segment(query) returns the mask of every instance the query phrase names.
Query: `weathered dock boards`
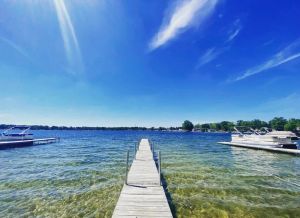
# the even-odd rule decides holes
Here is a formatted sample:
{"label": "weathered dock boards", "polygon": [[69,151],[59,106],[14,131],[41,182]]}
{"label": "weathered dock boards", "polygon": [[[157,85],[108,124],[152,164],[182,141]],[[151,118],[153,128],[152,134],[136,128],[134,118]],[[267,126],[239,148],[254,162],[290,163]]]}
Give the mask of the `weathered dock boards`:
{"label": "weathered dock boards", "polygon": [[136,218],[147,217],[173,217],[163,188],[160,181],[160,176],[154,160],[149,141],[148,139],[142,139],[139,144],[135,159],[134,159],[129,171],[127,179],[127,184],[125,183],[122,190],[113,214],[113,218],[125,217],[127,218],[132,217]]}
{"label": "weathered dock boards", "polygon": [[295,155],[300,155],[300,150],[294,149],[276,148],[263,146],[255,145],[245,144],[241,144],[229,142],[217,142],[220,144],[228,145],[233,146],[247,148],[259,150],[264,150],[272,152],[283,153]]}

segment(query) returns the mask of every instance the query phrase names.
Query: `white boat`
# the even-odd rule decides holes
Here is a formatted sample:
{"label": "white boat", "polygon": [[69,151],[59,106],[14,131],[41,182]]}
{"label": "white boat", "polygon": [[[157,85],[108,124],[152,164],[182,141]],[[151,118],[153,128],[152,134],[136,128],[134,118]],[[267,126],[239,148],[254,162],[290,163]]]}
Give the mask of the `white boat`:
{"label": "white boat", "polygon": [[250,145],[256,145],[269,147],[282,148],[293,149],[297,149],[297,143],[293,141],[298,138],[294,133],[286,131],[275,131],[267,132],[264,134],[261,133],[252,129],[251,128],[252,134],[244,134],[241,132],[236,128],[235,129],[237,133],[236,134],[232,134],[231,139],[232,137],[231,143]]}
{"label": "white boat", "polygon": [[26,126],[14,126],[6,130],[2,133],[1,132],[0,138],[0,142],[9,141],[18,141],[29,140],[33,140],[33,134],[29,133],[30,129],[30,127]]}

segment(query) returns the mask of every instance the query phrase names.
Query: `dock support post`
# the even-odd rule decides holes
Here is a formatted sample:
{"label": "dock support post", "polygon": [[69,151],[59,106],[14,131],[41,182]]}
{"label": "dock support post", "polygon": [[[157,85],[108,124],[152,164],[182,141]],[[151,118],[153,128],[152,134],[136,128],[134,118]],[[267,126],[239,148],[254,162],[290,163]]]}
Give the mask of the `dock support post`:
{"label": "dock support post", "polygon": [[137,143],[135,143],[135,147],[134,150],[135,148],[134,159],[136,159],[137,146]]}
{"label": "dock support post", "polygon": [[153,154],[155,154],[155,146],[153,142],[154,141],[151,141],[153,149]]}
{"label": "dock support post", "polygon": [[158,167],[159,179],[159,183],[161,186],[161,153],[162,152],[158,151]]}
{"label": "dock support post", "polygon": [[128,176],[128,171],[129,157],[129,150],[127,150],[127,155],[126,168],[126,172],[125,183],[127,186],[128,182],[127,184]]}
{"label": "dock support post", "polygon": [[153,155],[153,159],[155,159],[155,146],[153,142],[154,141],[150,141],[150,147]]}

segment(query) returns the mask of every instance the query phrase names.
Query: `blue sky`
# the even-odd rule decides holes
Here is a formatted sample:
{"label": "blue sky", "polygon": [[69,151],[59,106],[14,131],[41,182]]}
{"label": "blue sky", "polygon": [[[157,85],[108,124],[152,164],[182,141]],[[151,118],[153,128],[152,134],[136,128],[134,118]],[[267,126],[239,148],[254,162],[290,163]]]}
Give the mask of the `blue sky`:
{"label": "blue sky", "polygon": [[35,124],[87,126],[179,126],[183,120],[188,119],[196,123],[256,118],[268,120],[275,116],[300,117],[300,2],[296,0],[259,1],[255,0],[184,0],[166,1],[154,0],[148,1],[132,0],[128,1],[108,0],[0,0],[0,82],[1,92],[0,123]]}

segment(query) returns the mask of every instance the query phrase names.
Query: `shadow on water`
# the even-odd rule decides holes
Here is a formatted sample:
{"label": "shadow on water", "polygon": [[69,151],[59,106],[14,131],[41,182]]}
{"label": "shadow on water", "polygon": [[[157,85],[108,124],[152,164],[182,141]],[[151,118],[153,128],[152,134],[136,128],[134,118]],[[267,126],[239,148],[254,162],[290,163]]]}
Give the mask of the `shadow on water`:
{"label": "shadow on water", "polygon": [[177,214],[175,204],[173,204],[173,201],[171,193],[168,190],[168,184],[163,174],[161,174],[161,179],[162,185],[166,195],[168,202],[169,205],[173,216],[175,218],[177,218]]}
{"label": "shadow on water", "polygon": [[[162,185],[167,198],[169,206],[171,210],[171,212],[174,218],[177,218],[177,214],[175,204],[173,202],[172,196],[170,192],[168,190],[168,184],[162,172],[161,173],[161,183]],[[157,169],[159,169],[158,153],[156,152],[154,152],[154,159]]]}

